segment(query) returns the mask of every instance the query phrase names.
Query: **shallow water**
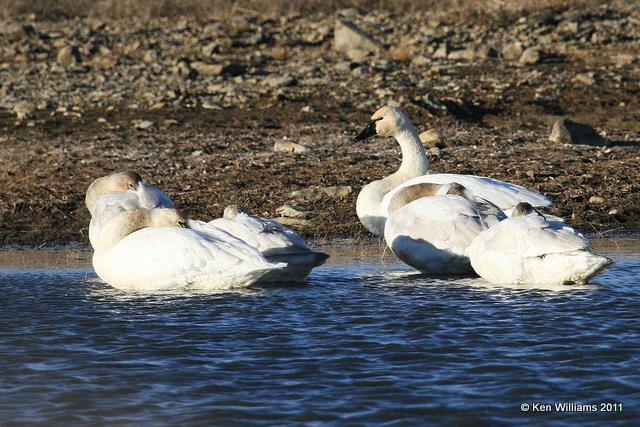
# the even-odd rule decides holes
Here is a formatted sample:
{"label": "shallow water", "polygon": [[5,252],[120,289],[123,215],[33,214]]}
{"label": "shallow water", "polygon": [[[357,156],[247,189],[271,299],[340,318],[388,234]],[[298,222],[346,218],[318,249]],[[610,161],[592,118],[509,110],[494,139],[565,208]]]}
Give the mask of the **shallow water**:
{"label": "shallow water", "polygon": [[[270,287],[232,292],[146,295],[119,292],[96,280],[84,252],[0,252],[0,417],[2,424],[249,425],[344,425],[509,425],[516,424],[573,425],[639,425],[640,399],[640,241],[596,241],[595,248],[617,262],[588,286],[544,289],[488,286],[478,279],[438,280],[417,275],[375,246],[333,251],[331,263],[313,273],[307,285]],[[595,403],[596,412],[534,411],[536,403]],[[523,403],[531,405],[528,413],[519,409]],[[616,403],[616,407],[600,408],[601,403]]]}

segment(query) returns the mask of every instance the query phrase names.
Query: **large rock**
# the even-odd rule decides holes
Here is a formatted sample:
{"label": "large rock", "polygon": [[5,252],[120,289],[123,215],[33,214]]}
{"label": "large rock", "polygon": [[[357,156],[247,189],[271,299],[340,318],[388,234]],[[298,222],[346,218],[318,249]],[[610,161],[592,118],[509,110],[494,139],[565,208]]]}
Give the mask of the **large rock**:
{"label": "large rock", "polygon": [[383,51],[382,45],[369,35],[350,22],[341,18],[337,18],[335,23],[334,32],[335,46],[336,50],[344,54],[352,60],[360,61],[369,54],[378,55]]}
{"label": "large rock", "polygon": [[611,142],[598,134],[591,126],[574,122],[568,119],[564,118],[558,120],[554,123],[552,131],[549,138],[551,142],[558,143],[565,143],[586,145],[595,146],[607,146]]}

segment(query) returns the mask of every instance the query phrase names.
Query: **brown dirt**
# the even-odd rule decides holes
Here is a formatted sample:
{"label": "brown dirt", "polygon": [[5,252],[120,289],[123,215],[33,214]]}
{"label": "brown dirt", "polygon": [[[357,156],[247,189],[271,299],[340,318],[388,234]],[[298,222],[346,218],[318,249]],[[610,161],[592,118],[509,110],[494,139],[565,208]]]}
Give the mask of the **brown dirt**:
{"label": "brown dirt", "polygon": [[[33,120],[18,122],[14,113],[0,109],[0,245],[19,244],[35,245],[86,241],[89,216],[83,203],[85,189],[94,178],[119,170],[135,170],[164,191],[191,217],[207,219],[219,216],[226,205],[237,202],[260,214],[275,217],[275,209],[290,200],[289,192],[313,186],[351,185],[355,191],[347,198],[298,203],[313,211],[312,226],[302,231],[305,236],[320,238],[369,236],[355,215],[355,198],[362,185],[393,172],[399,166],[399,150],[394,141],[377,138],[353,146],[350,141],[384,99],[368,88],[366,74],[364,79],[346,80],[346,86],[297,91],[295,87],[284,95],[257,97],[248,104],[213,111],[182,104],[157,110],[129,108],[125,106],[85,108],[80,118],[36,110]],[[603,232],[640,229],[638,164],[640,160],[640,84],[637,66],[614,68],[600,57],[628,51],[630,44],[609,44],[588,58],[544,62],[533,67],[506,66],[500,59],[426,71],[409,68],[399,72],[406,76],[421,74],[429,81],[427,89],[439,99],[454,98],[454,103],[465,104],[444,114],[433,114],[415,96],[416,89],[411,79],[393,96],[407,100],[401,104],[419,130],[435,127],[445,136],[440,156],[429,156],[433,171],[485,175],[527,186],[550,196],[555,206],[548,212],[567,218],[568,222],[585,232]],[[559,116],[567,116],[606,131],[609,138],[616,141],[610,148],[553,144],[547,140],[553,121]],[[273,153],[273,142],[286,137],[312,147],[310,152],[302,154]],[[595,85],[585,86],[557,76],[570,76],[595,69],[600,77]],[[305,46],[311,58],[326,54],[332,47],[328,40],[321,46]],[[132,120],[151,119],[155,126],[147,130],[136,130]],[[487,80],[510,83],[499,94]],[[453,90],[441,81],[443,77],[459,86]],[[603,197],[603,203],[589,203],[591,196]],[[538,97],[537,93],[553,92],[552,98]]]}

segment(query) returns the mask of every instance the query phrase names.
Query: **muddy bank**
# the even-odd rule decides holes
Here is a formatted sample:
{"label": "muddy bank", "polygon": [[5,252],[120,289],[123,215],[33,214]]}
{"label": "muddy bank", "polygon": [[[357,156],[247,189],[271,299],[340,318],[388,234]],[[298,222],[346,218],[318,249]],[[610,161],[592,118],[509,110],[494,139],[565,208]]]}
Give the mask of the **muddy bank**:
{"label": "muddy bank", "polygon": [[[0,244],[49,244],[87,241],[88,214],[83,204],[84,191],[94,177],[131,168],[168,193],[189,216],[204,219],[217,217],[229,203],[239,203],[260,214],[275,217],[277,208],[288,202],[311,212],[301,230],[307,237],[367,237],[355,214],[355,199],[361,186],[393,171],[399,164],[399,149],[393,141],[377,138],[353,146],[350,141],[377,107],[389,103],[403,107],[419,130],[434,129],[439,138],[427,146],[433,171],[486,175],[531,187],[550,196],[555,201],[551,211],[586,232],[640,229],[637,168],[640,157],[640,70],[640,11],[638,5],[619,3],[591,10],[551,7],[523,17],[504,14],[493,20],[437,16],[350,12],[349,19],[378,40],[384,52],[406,45],[405,55],[342,53],[333,48],[334,15],[284,17],[278,20],[242,15],[233,21],[155,20],[134,23],[115,20],[25,21],[0,31],[3,44],[0,67]],[[552,124],[562,116],[593,126],[608,142],[602,147],[549,142]],[[352,191],[337,198],[323,195],[316,200],[295,200],[291,191],[327,186],[351,186]],[[286,139],[309,147],[301,154],[273,152],[275,143]],[[521,56],[531,47],[541,55]]]}

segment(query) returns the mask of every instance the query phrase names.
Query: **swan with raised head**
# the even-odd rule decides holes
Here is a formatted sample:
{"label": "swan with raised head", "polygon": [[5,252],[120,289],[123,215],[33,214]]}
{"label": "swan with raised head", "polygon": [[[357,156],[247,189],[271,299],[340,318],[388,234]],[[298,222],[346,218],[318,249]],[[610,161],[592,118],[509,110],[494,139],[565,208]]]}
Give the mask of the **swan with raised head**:
{"label": "swan with raised head", "polygon": [[593,276],[612,263],[611,259],[591,253],[587,241],[579,232],[563,223],[548,221],[530,203],[519,203],[513,211],[512,216],[492,226],[477,236],[469,249],[470,260],[475,271],[486,281],[496,284],[558,285],[575,284],[584,284]]}
{"label": "swan with raised head", "polygon": [[271,219],[252,215],[240,210],[236,204],[226,207],[222,218],[212,220],[208,224],[224,230],[255,248],[268,260],[274,262],[287,262],[287,269],[277,270],[262,279],[261,282],[278,281],[304,281],[310,273],[312,269],[325,263],[329,256],[324,253],[312,250],[296,232]]}
{"label": "swan with raised head", "polygon": [[91,220],[89,228],[89,237],[92,247],[96,247],[97,235],[105,224],[121,212],[139,208],[149,209],[158,208],[174,208],[174,204],[168,196],[156,187],[146,184],[137,172],[125,171],[99,178],[93,181],[88,188],[85,198],[85,204],[91,215]]}
{"label": "swan with raised head", "polygon": [[354,143],[376,135],[394,137],[401,147],[402,161],[400,168],[394,173],[381,180],[374,181],[363,187],[358,196],[356,206],[358,216],[362,224],[375,235],[383,236],[388,213],[388,203],[394,192],[405,186],[423,183],[444,184],[456,182],[464,186],[476,196],[495,204],[507,214],[520,202],[528,202],[535,206],[547,206],[552,203],[541,194],[517,185],[486,177],[456,174],[428,174],[428,159],[416,130],[404,113],[400,109],[385,105],[373,114],[370,121],[360,134],[353,139]]}
{"label": "swan with raised head", "polygon": [[473,196],[466,188],[457,183],[443,184],[421,183],[399,189],[390,200],[384,235],[386,243],[400,260],[424,273],[435,275],[474,275],[468,255],[469,247],[477,236],[488,228],[506,217],[498,207],[486,201]]}
{"label": "swan with raised head", "polygon": [[99,277],[113,287],[124,290],[153,291],[175,289],[225,289],[249,286],[275,270],[286,268],[286,263],[271,263],[251,246],[221,230],[200,221],[187,221],[176,209],[156,208],[152,209],[133,209],[120,213],[106,223],[97,236],[95,251],[92,259],[94,268]]}

